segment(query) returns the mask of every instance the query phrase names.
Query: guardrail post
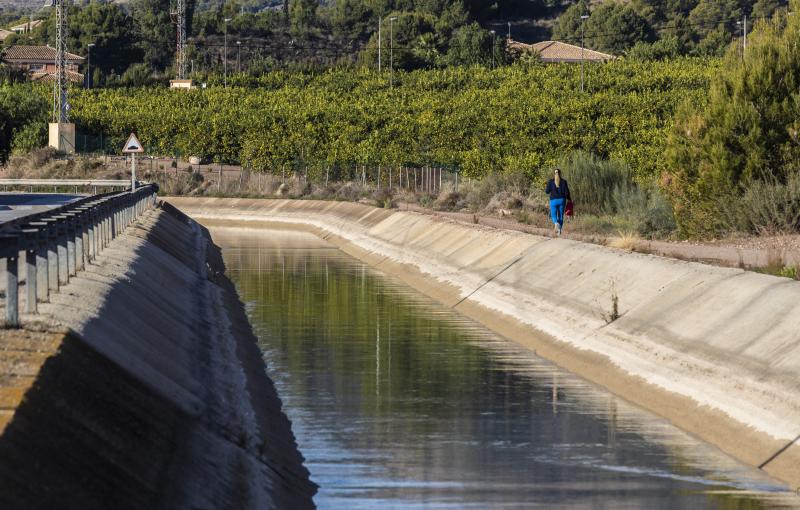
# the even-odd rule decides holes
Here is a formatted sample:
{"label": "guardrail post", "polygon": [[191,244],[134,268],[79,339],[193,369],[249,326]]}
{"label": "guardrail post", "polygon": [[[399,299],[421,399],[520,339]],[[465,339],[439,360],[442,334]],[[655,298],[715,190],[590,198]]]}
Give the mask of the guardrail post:
{"label": "guardrail post", "polygon": [[36,256],[37,252],[36,248],[37,244],[36,236],[38,231],[34,229],[26,232],[30,235],[30,239],[26,240],[26,266],[27,270],[26,275],[26,313],[37,313],[37,261]]}
{"label": "guardrail post", "polygon": [[19,327],[18,298],[18,260],[19,254],[15,249],[14,253],[9,254],[6,259],[6,276],[7,280],[6,295],[6,299],[5,322],[8,327]]}
{"label": "guardrail post", "polygon": [[109,205],[110,209],[110,240],[116,239],[118,224],[116,214],[116,210],[113,203]]}
{"label": "guardrail post", "polygon": [[57,250],[58,254],[58,282],[60,286],[68,284],[69,280],[69,257],[68,236],[67,227],[64,221],[65,217],[62,216],[58,226]]}
{"label": "guardrail post", "polygon": [[38,240],[36,253],[37,273],[37,300],[44,302],[49,301],[49,283],[48,270],[47,249],[49,233],[49,227],[45,222],[44,230],[40,235]]}
{"label": "guardrail post", "polygon": [[103,205],[102,220],[102,234],[103,232],[102,241],[102,248],[104,249],[108,244],[110,240],[110,217],[108,204],[107,203]]}
{"label": "guardrail post", "polygon": [[59,234],[58,233],[59,227],[58,223],[54,223],[49,230],[48,237],[48,243],[47,247],[48,253],[48,276],[49,280],[48,284],[49,292],[58,292],[60,280],[59,276],[60,270],[58,243]]}
{"label": "guardrail post", "polygon": [[71,213],[68,213],[68,217],[66,220],[66,232],[67,254],[67,276],[75,276],[77,272],[76,270],[77,264],[76,255],[77,251],[76,247],[75,220]]}
{"label": "guardrail post", "polygon": [[86,225],[87,247],[86,253],[87,257],[87,264],[95,260],[96,256],[95,231],[95,213],[94,208],[91,208],[86,211]]}
{"label": "guardrail post", "polygon": [[76,259],[75,270],[76,268],[76,273],[85,269],[85,255],[84,232],[85,228],[84,219],[84,210],[79,210],[75,218],[76,224],[75,235]]}

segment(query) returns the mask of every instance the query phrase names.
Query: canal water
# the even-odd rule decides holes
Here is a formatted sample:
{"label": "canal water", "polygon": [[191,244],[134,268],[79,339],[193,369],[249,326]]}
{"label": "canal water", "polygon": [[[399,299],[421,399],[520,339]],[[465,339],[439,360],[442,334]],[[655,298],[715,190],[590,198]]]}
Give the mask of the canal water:
{"label": "canal water", "polygon": [[222,249],[228,273],[236,284],[262,348],[270,377],[274,380],[313,480],[321,487],[315,501],[320,508],[436,508],[643,508],[654,509],[693,508],[747,509],[783,507],[793,502],[785,487],[671,426],[668,422],[631,405],[540,358],[306,233],[224,228],[211,231]]}

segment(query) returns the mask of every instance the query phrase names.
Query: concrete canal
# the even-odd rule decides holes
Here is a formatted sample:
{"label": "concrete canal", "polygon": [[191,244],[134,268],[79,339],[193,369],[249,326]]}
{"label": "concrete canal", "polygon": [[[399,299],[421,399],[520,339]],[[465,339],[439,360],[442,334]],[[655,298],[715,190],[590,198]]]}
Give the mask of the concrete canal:
{"label": "concrete canal", "polygon": [[677,429],[666,420],[646,412],[536,356],[532,351],[505,339],[306,232],[224,227],[211,229],[213,239],[222,249],[227,273],[236,286],[259,343],[312,478],[321,487],[314,501],[321,508],[590,508],[776,508],[795,503],[782,484]]}

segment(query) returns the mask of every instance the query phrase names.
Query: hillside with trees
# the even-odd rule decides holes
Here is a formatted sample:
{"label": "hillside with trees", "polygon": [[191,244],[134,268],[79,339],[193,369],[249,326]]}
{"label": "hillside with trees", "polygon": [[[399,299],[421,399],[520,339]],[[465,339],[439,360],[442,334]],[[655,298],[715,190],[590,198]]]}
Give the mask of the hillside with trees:
{"label": "hillside with trees", "polygon": [[[200,76],[223,72],[227,48],[227,63],[254,76],[277,69],[309,70],[336,67],[377,66],[379,45],[386,65],[391,52],[394,68],[407,70],[476,64],[504,64],[512,59],[504,50],[509,22],[514,29],[513,38],[529,42],[551,38],[615,54],[646,60],[684,55],[719,56],[743,35],[745,16],[749,19],[748,32],[755,22],[786,8],[785,0],[647,0],[561,3],[554,0],[419,0],[229,0],[224,3],[196,0],[188,3],[189,67]],[[123,4],[92,1],[73,6],[69,13],[70,50],[83,56],[92,42],[93,83],[97,85],[140,85],[173,76],[175,27],[169,13],[174,6],[170,0],[132,0]],[[54,44],[54,14],[51,9],[23,13],[46,21],[30,35],[11,35],[4,44]],[[23,11],[6,11],[6,25],[22,19]]]}

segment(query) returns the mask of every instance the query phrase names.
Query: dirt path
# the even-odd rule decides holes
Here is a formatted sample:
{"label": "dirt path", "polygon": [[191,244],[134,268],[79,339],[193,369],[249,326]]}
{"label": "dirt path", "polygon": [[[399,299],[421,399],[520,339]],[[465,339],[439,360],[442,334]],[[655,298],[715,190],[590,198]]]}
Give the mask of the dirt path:
{"label": "dirt path", "polygon": [[[690,241],[632,240],[630,250],[684,260],[700,262],[727,267],[758,268],[769,266],[800,266],[800,235],[783,235],[785,236],[743,237],[710,242]],[[515,220],[470,213],[437,211],[410,203],[399,203],[399,209],[446,218],[463,223],[484,225],[496,228],[525,232],[543,236],[552,237],[553,233],[551,229],[520,223]],[[594,234],[571,233],[567,224],[563,238],[604,245],[613,245],[621,238]]]}

